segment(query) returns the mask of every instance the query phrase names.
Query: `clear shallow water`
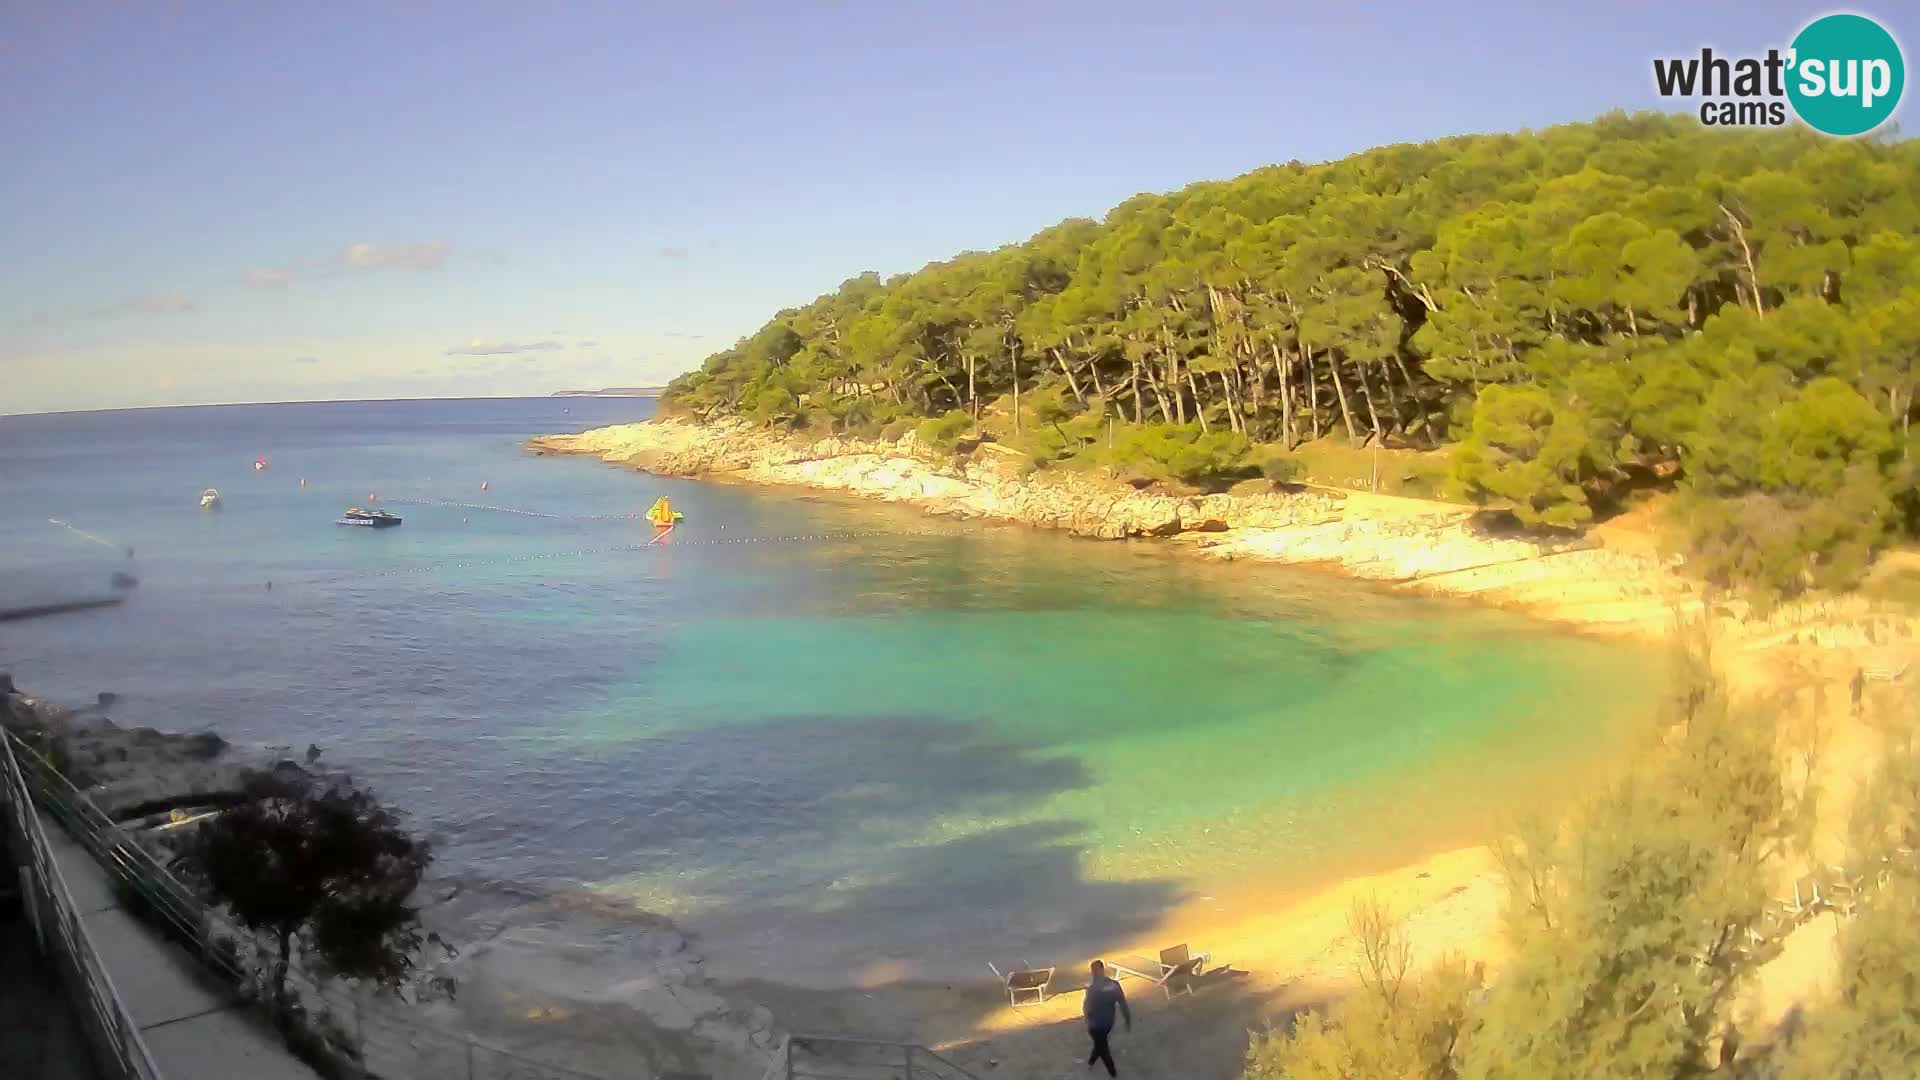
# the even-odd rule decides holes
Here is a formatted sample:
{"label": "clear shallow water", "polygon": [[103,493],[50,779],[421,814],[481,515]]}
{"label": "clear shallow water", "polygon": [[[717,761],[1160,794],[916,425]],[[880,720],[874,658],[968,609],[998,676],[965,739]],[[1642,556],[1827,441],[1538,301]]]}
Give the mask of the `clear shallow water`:
{"label": "clear shallow water", "polygon": [[[1280,568],[1204,566],[1151,548],[944,522],[895,508],[646,477],[584,459],[526,455],[526,436],[644,418],[645,400],[540,400],[247,406],[0,419],[0,601],[98,591],[131,544],[142,585],[126,607],[0,626],[0,659],[30,691],[77,701],[114,690],[116,720],[300,748],[312,741],[410,811],[438,839],[442,873],[540,891],[592,890],[687,922],[725,970],[821,979],[886,962],[969,974],[983,956],[1078,959],[1080,952],[1149,930],[1171,909],[1205,899],[1225,913],[1447,842],[1475,838],[1529,783],[1610,747],[1615,723],[1654,692],[1644,652],[1546,631],[1534,623]],[[437,498],[573,516],[638,513],[661,491],[689,516],[672,545],[632,550],[652,534],[640,522],[535,517],[398,501]],[[373,491],[407,521],[395,531],[340,530],[331,519]],[[195,508],[205,486],[226,496],[220,514]]]}

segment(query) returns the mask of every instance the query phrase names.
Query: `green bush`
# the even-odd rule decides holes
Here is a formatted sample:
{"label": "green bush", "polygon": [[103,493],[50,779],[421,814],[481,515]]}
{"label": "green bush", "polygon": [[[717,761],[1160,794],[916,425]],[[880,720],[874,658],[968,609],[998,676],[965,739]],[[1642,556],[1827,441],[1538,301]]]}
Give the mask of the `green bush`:
{"label": "green bush", "polygon": [[1201,432],[1197,425],[1128,425],[1116,430],[1113,446],[1097,451],[1101,461],[1124,476],[1138,476],[1161,482],[1169,481],[1209,490],[1222,490],[1255,471],[1252,443],[1240,434],[1228,431]]}
{"label": "green bush", "polygon": [[1300,1017],[1291,1033],[1272,1033],[1252,1039],[1244,1073],[1245,1080],[1449,1080],[1456,1075],[1456,1057],[1469,1023],[1468,1004],[1479,979],[1461,957],[1447,956],[1417,980],[1410,972],[1411,946],[1402,927],[1374,900],[1357,901],[1349,917],[1349,932],[1357,947],[1356,971],[1361,987],[1329,1015],[1312,1011]]}
{"label": "green bush", "polygon": [[906,417],[891,420],[881,428],[879,437],[883,440],[891,442],[897,441],[920,426],[916,420]]}
{"label": "green bush", "polygon": [[1289,483],[1301,479],[1305,473],[1305,468],[1298,458],[1277,448],[1268,448],[1261,456],[1259,462],[1260,471],[1265,478],[1276,483]]}
{"label": "green bush", "polygon": [[916,429],[916,437],[919,442],[927,446],[947,451],[954,450],[960,436],[974,429],[975,423],[971,415],[964,410],[955,409],[942,416],[924,421]]}

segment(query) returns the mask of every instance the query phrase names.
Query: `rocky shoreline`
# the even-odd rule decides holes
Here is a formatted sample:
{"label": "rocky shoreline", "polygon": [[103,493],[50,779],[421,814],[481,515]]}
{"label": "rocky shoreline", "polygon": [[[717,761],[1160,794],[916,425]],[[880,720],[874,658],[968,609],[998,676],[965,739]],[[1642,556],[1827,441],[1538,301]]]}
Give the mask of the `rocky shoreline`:
{"label": "rocky shoreline", "polygon": [[1415,591],[1470,597],[1583,627],[1651,637],[1662,636],[1676,609],[1698,601],[1664,561],[1644,552],[1613,549],[1593,539],[1557,545],[1490,532],[1475,509],[1451,504],[1298,485],[1245,484],[1232,494],[1184,495],[1145,489],[1087,474],[1031,471],[1009,450],[987,441],[948,454],[920,445],[911,433],[894,442],[841,437],[797,441],[735,419],[700,424],[669,418],[532,439],[528,447],[537,453],[588,455],[649,473],[740,483],[805,487],[918,507],[931,514],[1021,524],[1097,539],[1155,538],[1218,560],[1242,559],[1314,566]]}
{"label": "rocky shoreline", "polygon": [[[381,1000],[385,1030],[429,1025],[446,1034],[404,1048],[390,1039],[369,1039],[367,1061],[409,1074],[434,1054],[457,1053],[459,1032],[548,1064],[610,1076],[625,1074],[639,1058],[653,1070],[708,1069],[727,1077],[758,1077],[783,1035],[762,1000],[708,978],[697,943],[668,920],[580,896],[543,896],[481,882],[441,877],[422,884],[422,924],[456,948],[453,956],[432,961],[433,972],[459,987],[454,1000]],[[50,762],[134,841],[165,862],[172,854],[154,829],[173,813],[223,807],[241,800],[249,773],[320,773],[317,749],[297,761],[277,748],[237,748],[212,732],[174,733],[116,724],[108,715],[113,694],[78,710],[20,692],[0,673],[0,726]],[[566,1037],[555,1041],[555,1023],[565,1023]]]}

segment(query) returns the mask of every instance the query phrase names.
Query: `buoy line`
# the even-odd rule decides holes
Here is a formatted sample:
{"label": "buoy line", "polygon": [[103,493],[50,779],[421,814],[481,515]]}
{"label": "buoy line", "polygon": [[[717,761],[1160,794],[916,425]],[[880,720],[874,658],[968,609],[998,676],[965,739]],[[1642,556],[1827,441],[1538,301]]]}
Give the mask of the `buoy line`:
{"label": "buoy line", "polygon": [[[971,530],[957,529],[900,530],[876,529],[756,536],[718,537],[671,537],[663,543],[644,542],[502,556],[443,560],[406,567],[366,571],[338,571],[305,578],[299,577],[275,579],[275,588],[344,584],[351,581],[414,576],[457,570],[539,563],[621,552],[665,551],[681,547],[714,548],[760,546],[778,544],[821,543],[880,537],[909,538],[942,538],[972,535]],[[212,585],[216,589],[259,589],[259,585]]]}
{"label": "buoy line", "polygon": [[489,504],[482,504],[440,499],[425,499],[393,496],[383,498],[386,503],[406,505],[429,506],[498,513],[548,520],[598,521],[607,520],[637,520],[642,516],[640,512],[605,514],[557,514]]}

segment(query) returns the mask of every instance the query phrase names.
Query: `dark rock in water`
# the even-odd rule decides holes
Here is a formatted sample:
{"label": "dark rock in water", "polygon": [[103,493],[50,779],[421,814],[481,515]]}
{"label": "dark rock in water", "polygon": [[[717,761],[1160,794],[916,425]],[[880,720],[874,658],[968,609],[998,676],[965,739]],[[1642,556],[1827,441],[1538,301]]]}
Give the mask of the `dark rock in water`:
{"label": "dark rock in water", "polygon": [[11,695],[17,692],[10,674],[4,673],[0,673],[0,695]]}
{"label": "dark rock in water", "polygon": [[228,748],[228,743],[216,733],[204,732],[186,736],[181,740],[181,753],[190,759],[203,761],[212,759],[223,753]]}
{"label": "dark rock in water", "polygon": [[116,589],[130,589],[138,586],[138,579],[132,575],[124,572],[116,571],[110,577],[110,585]]}
{"label": "dark rock in water", "polygon": [[104,707],[112,705],[117,699],[117,695],[109,691],[98,692],[97,699],[98,706]]}

